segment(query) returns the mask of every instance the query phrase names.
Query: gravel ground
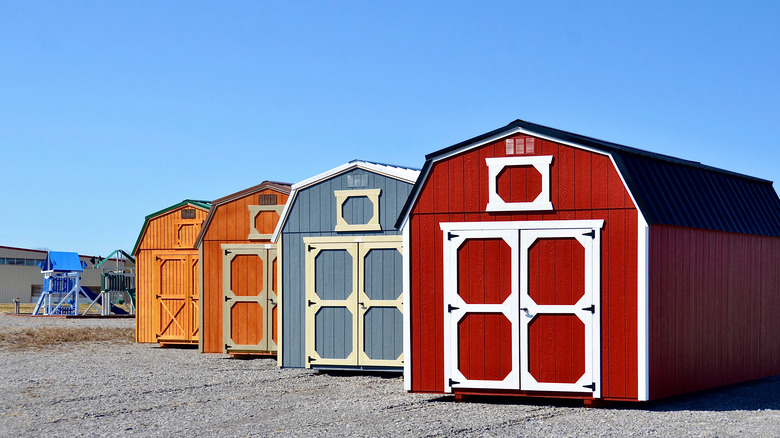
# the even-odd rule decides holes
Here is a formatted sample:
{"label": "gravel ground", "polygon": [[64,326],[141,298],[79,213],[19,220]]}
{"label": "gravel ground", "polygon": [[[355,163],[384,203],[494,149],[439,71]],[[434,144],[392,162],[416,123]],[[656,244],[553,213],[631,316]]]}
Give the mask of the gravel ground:
{"label": "gravel ground", "polygon": [[[13,350],[0,347],[0,436],[306,436],[329,435],[373,436],[441,436],[464,435],[495,436],[780,436],[780,376],[652,403],[619,405],[592,410],[570,401],[486,398],[458,404],[449,396],[404,393],[402,380],[396,376],[318,374],[307,370],[280,370],[273,359],[235,360],[224,355],[200,354],[194,349],[164,349],[148,344],[97,342],[44,349]],[[125,319],[88,320],[23,318],[0,314],[0,332],[47,326],[73,327],[92,326],[133,328],[134,320]]]}

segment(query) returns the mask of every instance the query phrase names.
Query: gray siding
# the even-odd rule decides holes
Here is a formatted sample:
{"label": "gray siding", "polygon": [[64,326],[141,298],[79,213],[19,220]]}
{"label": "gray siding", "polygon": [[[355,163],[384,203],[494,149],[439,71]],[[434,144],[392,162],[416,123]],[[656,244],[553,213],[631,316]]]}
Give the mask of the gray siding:
{"label": "gray siding", "polygon": [[[303,237],[350,235],[399,235],[399,231],[394,228],[395,222],[412,188],[412,184],[361,169],[353,169],[298,191],[281,232],[282,251],[282,282],[283,286],[282,333],[282,367],[305,367],[305,251],[303,243]],[[353,232],[337,233],[333,231],[336,224],[336,202],[333,190],[377,189],[381,189],[379,212],[379,221],[383,231],[371,232]],[[388,332],[393,332],[382,328],[371,328],[373,333],[381,332],[389,340],[380,342],[384,354],[392,354],[391,350],[397,343]],[[347,187],[347,176],[351,174],[368,174],[368,184],[363,187]],[[380,319],[384,328],[394,316],[384,316]],[[399,327],[397,336],[402,336]],[[400,278],[400,271],[395,277]]]}

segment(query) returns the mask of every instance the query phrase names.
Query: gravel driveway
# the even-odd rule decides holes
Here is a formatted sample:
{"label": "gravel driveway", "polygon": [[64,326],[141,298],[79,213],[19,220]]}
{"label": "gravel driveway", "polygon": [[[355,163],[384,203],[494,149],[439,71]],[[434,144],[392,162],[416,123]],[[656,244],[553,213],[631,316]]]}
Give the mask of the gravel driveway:
{"label": "gravel driveway", "polygon": [[[234,360],[225,355],[201,354],[192,349],[162,349],[154,345],[123,342],[96,342],[62,345],[46,349],[13,349],[0,347],[0,436],[308,436],[331,435],[372,436],[441,436],[464,435],[495,436],[780,436],[780,376],[652,403],[620,405],[604,409],[584,409],[580,403],[566,401],[486,398],[466,403],[456,403],[449,397],[404,393],[402,380],[396,376],[318,374],[308,370],[280,370],[272,359]],[[125,319],[94,320],[23,318],[0,314],[0,333],[34,327],[73,327],[92,326],[133,328],[134,320]]]}

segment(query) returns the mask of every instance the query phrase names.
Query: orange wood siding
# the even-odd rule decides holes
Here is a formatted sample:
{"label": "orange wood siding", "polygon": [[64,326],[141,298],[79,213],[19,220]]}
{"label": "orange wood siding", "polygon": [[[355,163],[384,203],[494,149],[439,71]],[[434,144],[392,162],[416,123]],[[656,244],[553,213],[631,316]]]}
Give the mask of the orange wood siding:
{"label": "orange wood siding", "polygon": [[[158,267],[156,261],[157,254],[163,253],[168,254],[180,253],[190,255],[197,259],[197,253],[192,246],[209,211],[190,205],[185,205],[148,220],[144,231],[135,254],[137,259],[136,274],[137,300],[136,323],[136,342],[151,343],[157,342],[161,309],[156,296],[159,292],[159,284],[155,284],[156,271]],[[195,219],[181,219],[181,213],[182,209],[195,209]],[[196,276],[188,292],[196,297],[198,292]],[[188,309],[188,318],[192,318],[192,309]],[[193,318],[197,323],[197,312]]]}
{"label": "orange wood siding", "polygon": [[[202,242],[203,254],[202,266],[203,272],[203,305],[202,348],[204,353],[221,353],[224,347],[223,336],[223,272],[222,267],[223,259],[222,244],[271,244],[270,240],[248,239],[250,228],[250,217],[249,206],[258,204],[258,195],[277,195],[277,205],[284,205],[289,195],[270,189],[263,189],[214,207],[210,224],[204,234]],[[277,214],[262,213],[256,220],[257,231],[262,234],[271,234],[279,218]],[[236,281],[248,281],[244,278]]]}

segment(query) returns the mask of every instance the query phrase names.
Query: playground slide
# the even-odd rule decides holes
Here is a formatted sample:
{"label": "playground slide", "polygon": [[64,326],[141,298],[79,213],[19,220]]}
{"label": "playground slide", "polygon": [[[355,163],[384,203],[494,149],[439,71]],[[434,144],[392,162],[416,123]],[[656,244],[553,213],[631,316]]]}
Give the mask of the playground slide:
{"label": "playground slide", "polygon": [[[94,292],[90,289],[88,287],[82,286],[82,289],[89,299],[94,300],[98,297],[99,294]],[[114,314],[121,314],[125,315],[129,313],[125,309],[118,307],[114,305],[111,305],[111,312]]]}

